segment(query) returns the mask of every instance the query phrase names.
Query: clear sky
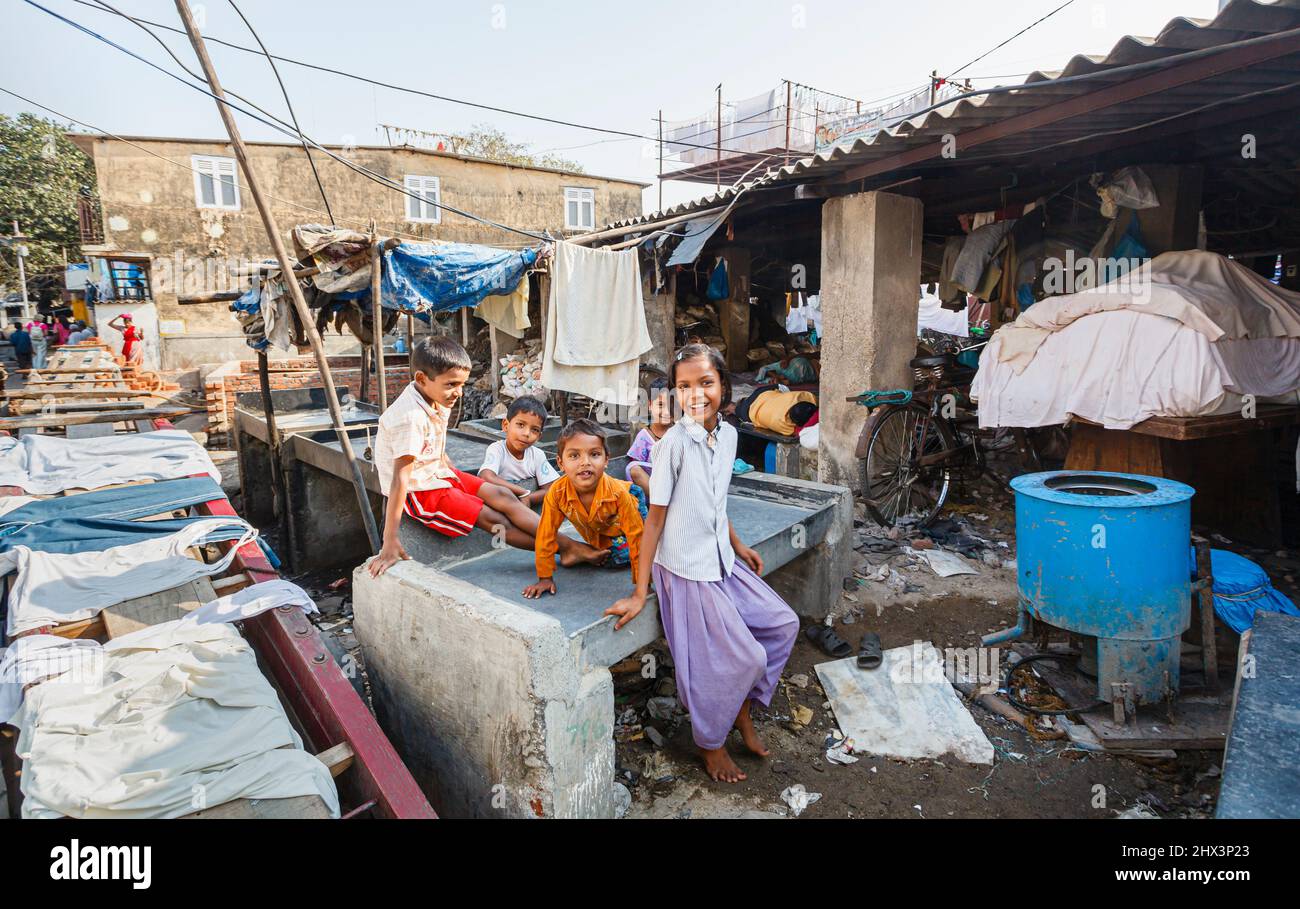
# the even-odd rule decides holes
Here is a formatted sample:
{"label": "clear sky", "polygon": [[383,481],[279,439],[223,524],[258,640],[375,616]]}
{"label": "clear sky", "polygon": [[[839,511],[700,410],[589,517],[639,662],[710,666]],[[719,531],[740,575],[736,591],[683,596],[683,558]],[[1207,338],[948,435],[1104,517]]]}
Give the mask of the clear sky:
{"label": "clear sky", "polygon": [[[787,0],[658,0],[634,3],[621,0],[370,0],[237,0],[271,52],[453,97],[652,136],[659,108],[668,120],[685,119],[711,110],[719,82],[726,99],[742,99],[775,88],[783,78],[869,101],[927,82],[929,71],[952,72],[1060,5],[1064,0]],[[214,102],[19,0],[0,0],[0,85],[100,128],[121,134],[211,138],[225,137]],[[657,145],[425,99],[281,63],[281,69],[304,131],[321,143],[384,144],[380,123],[454,134],[481,122],[500,128],[515,139],[578,161],[591,173],[655,182]],[[1105,55],[1125,33],[1152,37],[1174,16],[1213,18],[1220,0],[1077,0],[1071,5],[965,71],[980,86],[1019,81],[1032,69],[1058,70],[1076,53]],[[264,58],[209,45],[223,84],[285,117],[284,104]],[[173,70],[175,65],[145,33],[116,16],[67,0],[38,1]],[[226,0],[193,2],[206,34],[251,46],[253,40]],[[179,25],[173,0],[108,0],[128,14]],[[667,206],[713,190],[694,184],[668,183],[663,198]],[[283,139],[269,127],[243,120],[246,139]],[[162,33],[176,53],[192,65],[194,55],[183,37]],[[0,112],[14,114],[30,106],[0,93]],[[658,206],[653,186],[643,197],[648,211]]]}

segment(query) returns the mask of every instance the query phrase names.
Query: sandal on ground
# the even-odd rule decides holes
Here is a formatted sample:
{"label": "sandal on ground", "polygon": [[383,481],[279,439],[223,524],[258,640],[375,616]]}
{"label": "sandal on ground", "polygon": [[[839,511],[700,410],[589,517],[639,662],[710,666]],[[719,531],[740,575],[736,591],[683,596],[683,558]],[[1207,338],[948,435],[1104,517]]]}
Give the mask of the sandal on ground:
{"label": "sandal on ground", "polygon": [[838,636],[833,629],[822,625],[812,625],[805,630],[805,634],[808,639],[826,654],[835,658],[843,658],[849,656],[852,651],[851,645]]}
{"label": "sandal on ground", "polygon": [[869,670],[878,668],[882,664],[883,658],[881,641],[877,633],[868,632],[862,636],[857,657],[857,665],[861,668]]}

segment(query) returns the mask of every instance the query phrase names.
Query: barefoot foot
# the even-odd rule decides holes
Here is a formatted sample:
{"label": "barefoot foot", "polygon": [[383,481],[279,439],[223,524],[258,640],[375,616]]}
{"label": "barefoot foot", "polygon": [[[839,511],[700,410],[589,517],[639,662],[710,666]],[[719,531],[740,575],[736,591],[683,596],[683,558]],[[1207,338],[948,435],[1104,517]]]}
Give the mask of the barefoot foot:
{"label": "barefoot foot", "polygon": [[770,753],[759,736],[753,725],[749,710],[748,701],[736,719],[735,728],[740,734],[745,747],[753,754],[759,757],[767,757]]}
{"label": "barefoot foot", "polygon": [[560,563],[562,567],[571,567],[580,564],[602,565],[609,556],[609,549],[599,550],[585,543],[576,543],[560,555]]}
{"label": "barefoot foot", "polygon": [[747,779],[747,775],[737,766],[724,746],[724,747],[712,750],[700,748],[699,752],[704,762],[706,771],[713,780],[734,783]]}

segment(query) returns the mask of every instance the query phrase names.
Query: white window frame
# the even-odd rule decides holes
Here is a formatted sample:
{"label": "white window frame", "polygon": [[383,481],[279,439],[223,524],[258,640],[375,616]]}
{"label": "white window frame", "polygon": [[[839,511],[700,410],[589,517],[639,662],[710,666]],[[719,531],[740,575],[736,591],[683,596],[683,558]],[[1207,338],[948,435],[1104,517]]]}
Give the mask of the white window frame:
{"label": "white window frame", "polygon": [[[241,210],[242,204],[236,158],[220,156],[202,155],[192,155],[191,160],[194,173],[194,189],[196,206],[201,209]],[[230,175],[234,196],[233,204],[223,204],[221,190],[222,176]],[[213,185],[213,203],[205,203],[203,199],[202,180],[205,176],[211,178]]]}
{"label": "white window frame", "polygon": [[[408,194],[405,198],[405,220],[410,223],[441,224],[441,205],[440,178],[435,176],[407,174],[404,178],[404,186],[407,192],[416,194],[422,197],[419,201]],[[419,210],[418,217],[414,212],[417,206]]]}
{"label": "white window frame", "polygon": [[[565,229],[575,231],[590,231],[595,229],[595,189],[588,187],[566,186],[564,190],[564,209]],[[576,202],[578,207],[578,223],[573,223],[569,216],[569,206],[571,202]],[[590,223],[583,223],[583,216],[584,204],[590,215]]]}

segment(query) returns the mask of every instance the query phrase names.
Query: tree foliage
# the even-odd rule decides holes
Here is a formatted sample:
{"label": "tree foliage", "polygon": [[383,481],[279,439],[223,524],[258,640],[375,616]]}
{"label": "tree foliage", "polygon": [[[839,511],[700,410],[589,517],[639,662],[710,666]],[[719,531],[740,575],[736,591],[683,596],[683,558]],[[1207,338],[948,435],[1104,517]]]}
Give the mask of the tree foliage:
{"label": "tree foliage", "polygon": [[543,167],[582,173],[583,169],[579,163],[556,155],[535,153],[528,144],[512,140],[501,130],[486,124],[476,124],[470,132],[456,138],[455,149],[457,153],[520,166]]}
{"label": "tree foliage", "polygon": [[[26,238],[29,255],[25,264],[30,281],[43,273],[62,270],[64,248],[71,260],[79,260],[80,239],[76,200],[83,195],[94,197],[97,191],[93,163],[66,135],[67,126],[27,113],[13,117],[0,114],[0,234],[9,235],[15,219]],[[16,253],[11,249],[4,249],[0,254],[0,284],[10,291],[18,290]]]}

